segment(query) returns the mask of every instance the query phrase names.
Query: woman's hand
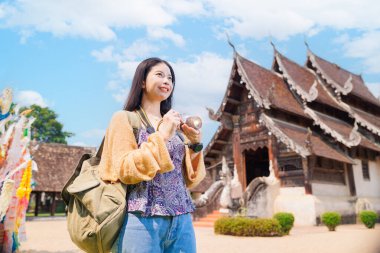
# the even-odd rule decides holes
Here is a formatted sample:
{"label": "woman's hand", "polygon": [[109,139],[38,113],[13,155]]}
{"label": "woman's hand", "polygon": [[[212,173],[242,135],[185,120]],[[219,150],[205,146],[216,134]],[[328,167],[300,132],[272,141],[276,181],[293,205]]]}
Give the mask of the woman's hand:
{"label": "woman's hand", "polygon": [[181,122],[181,118],[180,114],[172,109],[171,109],[164,115],[162,120],[163,120],[160,126],[159,127],[158,131],[163,137],[166,143],[169,139],[171,139],[175,134],[177,129],[178,129]]}
{"label": "woman's hand", "polygon": [[193,128],[184,123],[181,128],[183,132],[189,140],[191,144],[200,143],[201,141],[201,131]]}

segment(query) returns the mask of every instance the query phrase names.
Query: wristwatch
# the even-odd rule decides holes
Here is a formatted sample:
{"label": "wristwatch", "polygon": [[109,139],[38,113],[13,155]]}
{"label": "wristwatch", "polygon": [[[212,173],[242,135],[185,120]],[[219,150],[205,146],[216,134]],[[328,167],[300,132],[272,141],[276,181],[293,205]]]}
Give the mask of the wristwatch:
{"label": "wristwatch", "polygon": [[188,144],[188,147],[194,151],[195,153],[200,152],[203,148],[203,144],[201,143],[195,143],[193,144]]}

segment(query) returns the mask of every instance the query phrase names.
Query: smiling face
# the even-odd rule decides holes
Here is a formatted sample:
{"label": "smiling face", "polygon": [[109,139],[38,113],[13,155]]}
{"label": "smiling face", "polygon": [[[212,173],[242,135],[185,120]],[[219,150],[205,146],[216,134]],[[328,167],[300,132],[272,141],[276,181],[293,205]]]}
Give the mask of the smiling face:
{"label": "smiling face", "polygon": [[148,99],[152,101],[163,101],[167,99],[170,95],[173,89],[172,75],[169,67],[165,63],[161,62],[151,68],[149,72],[143,85],[143,95]]}

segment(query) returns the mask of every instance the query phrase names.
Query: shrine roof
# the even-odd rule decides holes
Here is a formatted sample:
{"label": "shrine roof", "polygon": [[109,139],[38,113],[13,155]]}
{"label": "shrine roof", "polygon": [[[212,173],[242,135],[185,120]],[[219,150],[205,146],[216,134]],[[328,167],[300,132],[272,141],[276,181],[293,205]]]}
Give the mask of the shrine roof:
{"label": "shrine roof", "polygon": [[295,152],[304,157],[314,154],[318,156],[327,158],[343,162],[352,164],[353,162],[349,157],[333,148],[323,141],[321,139],[317,134],[306,128],[276,119],[270,117],[264,114],[262,114],[261,118],[270,131],[274,134],[279,141],[282,142]]}
{"label": "shrine roof", "polygon": [[380,101],[370,92],[368,88],[365,84],[361,76],[348,71],[342,68],[336,64],[330,62],[316,55],[309,50],[308,51],[308,58],[311,63],[316,69],[317,73],[321,75],[338,93],[342,93],[343,95],[352,94],[362,99],[380,107]]}
{"label": "shrine roof", "polygon": [[304,111],[313,119],[315,124],[319,126],[326,133],[330,135],[335,139],[348,147],[356,146],[360,143],[361,139],[359,132],[357,130],[357,126],[352,126],[343,121],[338,119],[319,112],[307,107]]}
{"label": "shrine roof", "polygon": [[81,156],[86,153],[95,153],[96,149],[87,147],[71,146],[63,144],[49,143],[42,143],[32,142],[31,150],[31,154],[38,167],[38,171],[33,172],[33,177],[36,183],[36,187],[32,191],[57,192],[61,192],[65,184],[73,173]]}
{"label": "shrine roof", "polygon": [[204,154],[205,162],[208,163],[206,159],[209,158],[213,159],[216,158],[216,157],[212,155],[210,151],[213,150],[219,151],[223,150],[224,146],[224,145],[220,143],[226,143],[228,142],[231,135],[232,131],[224,128],[222,124],[221,124],[216,131],[207,146],[204,150]]}
{"label": "shrine roof", "polygon": [[353,116],[354,116],[358,123],[372,132],[377,135],[380,136],[380,117],[378,117],[372,114],[370,114],[352,106],[350,106]]}
{"label": "shrine roof", "polygon": [[304,113],[302,107],[287,86],[279,74],[264,68],[255,63],[246,59],[238,54],[236,54],[236,60],[238,68],[238,71],[247,88],[255,100],[259,105],[268,109],[273,107],[308,118]]}
{"label": "shrine roof", "polygon": [[361,141],[359,145],[366,148],[379,152],[380,152],[380,146],[375,144],[375,143],[366,138],[365,136],[361,135]]}
{"label": "shrine roof", "polygon": [[320,82],[315,74],[311,70],[296,63],[284,56],[275,49],[275,60],[277,63],[283,76],[287,79],[287,81],[292,88],[296,90],[297,94],[304,100],[308,102],[317,101],[323,104],[325,104],[343,111],[345,111],[332,96],[324,87]]}

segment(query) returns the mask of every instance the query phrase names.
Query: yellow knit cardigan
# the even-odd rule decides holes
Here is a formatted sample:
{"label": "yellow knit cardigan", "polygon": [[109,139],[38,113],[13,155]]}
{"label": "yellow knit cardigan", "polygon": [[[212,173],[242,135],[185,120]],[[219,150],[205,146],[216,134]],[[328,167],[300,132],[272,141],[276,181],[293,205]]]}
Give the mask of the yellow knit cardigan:
{"label": "yellow knit cardigan", "polygon": [[[119,180],[125,184],[135,184],[144,181],[148,181],[153,179],[157,173],[164,173],[173,170],[174,166],[172,162],[164,140],[160,134],[156,132],[149,136],[147,142],[142,143],[139,149],[136,141],[132,127],[128,120],[127,111],[118,111],[113,116],[106,132],[101,161],[99,167],[99,172],[102,179],[111,182],[115,182]],[[184,174],[185,181],[188,188],[196,187],[205,176],[205,167],[202,152],[194,153],[185,145]]]}

